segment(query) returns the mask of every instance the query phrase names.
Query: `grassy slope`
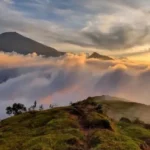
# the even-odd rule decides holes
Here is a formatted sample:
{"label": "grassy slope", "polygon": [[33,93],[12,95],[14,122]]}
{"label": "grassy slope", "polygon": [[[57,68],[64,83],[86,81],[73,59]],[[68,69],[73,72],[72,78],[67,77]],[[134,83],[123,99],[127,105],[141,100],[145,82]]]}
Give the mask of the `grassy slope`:
{"label": "grassy slope", "polygon": [[146,123],[149,123],[150,125],[150,116],[149,118],[150,110],[150,106],[138,103],[131,102],[120,98],[105,96],[98,96],[100,97],[96,97],[92,98],[98,103],[102,103],[105,108],[105,113],[110,117],[116,120],[120,120],[120,118],[125,117],[130,119],[131,120],[135,120],[135,118],[138,118]]}
{"label": "grassy slope", "polygon": [[101,105],[99,105],[100,101],[90,98],[90,99],[80,102],[73,104],[72,106],[56,108],[48,110],[38,112],[31,112],[9,118],[0,122],[0,150],[140,150],[140,145],[144,143],[145,140],[150,138],[150,130],[144,128],[140,125],[131,123],[120,122],[116,122],[111,119],[105,115],[102,111]]}

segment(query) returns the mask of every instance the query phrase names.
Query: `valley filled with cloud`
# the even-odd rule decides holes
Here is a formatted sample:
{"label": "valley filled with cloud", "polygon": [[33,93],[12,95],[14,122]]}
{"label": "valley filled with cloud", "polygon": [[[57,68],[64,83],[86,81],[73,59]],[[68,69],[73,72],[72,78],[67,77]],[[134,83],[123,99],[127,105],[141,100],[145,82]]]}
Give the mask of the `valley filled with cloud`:
{"label": "valley filled with cloud", "polygon": [[22,55],[15,53],[8,53],[0,52],[0,93],[1,97],[0,102],[0,111],[1,117],[5,117],[5,108],[12,103],[17,102],[23,103],[28,106],[31,106],[35,100],[40,104],[44,104],[45,108],[48,108],[49,104],[55,104],[59,106],[65,105],[69,105],[70,102],[74,102],[78,100],[83,100],[89,96],[104,95],[102,94],[121,97],[129,100],[141,103],[150,104],[149,98],[150,82],[150,73],[149,62],[143,62],[133,61],[126,59],[103,60],[97,59],[88,59],[84,53],[78,55],[70,54],[69,53],[63,56],[55,58],[51,57],[46,58],[42,56],[37,56],[36,53],[26,55]]}

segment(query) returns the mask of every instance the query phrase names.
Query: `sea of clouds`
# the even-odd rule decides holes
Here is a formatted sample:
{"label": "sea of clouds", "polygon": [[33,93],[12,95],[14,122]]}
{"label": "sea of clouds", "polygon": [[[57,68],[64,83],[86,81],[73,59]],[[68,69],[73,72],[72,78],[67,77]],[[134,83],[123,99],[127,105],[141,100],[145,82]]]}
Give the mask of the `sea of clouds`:
{"label": "sea of clouds", "polygon": [[127,99],[133,101],[148,104],[150,104],[150,63],[142,62],[137,62],[126,59],[116,59],[107,61],[96,59],[87,59],[85,54],[76,55],[72,54],[67,54],[63,56],[56,58],[51,57],[47,58],[33,54],[26,55],[26,56],[15,53],[6,53],[0,52],[0,116],[1,118],[5,117],[5,108],[15,102],[19,102],[24,104],[28,107],[34,103],[35,99],[39,105],[43,104],[46,109],[49,104],[55,104],[59,106],[67,105],[71,102],[82,100],[90,96],[108,95],[115,96]]}

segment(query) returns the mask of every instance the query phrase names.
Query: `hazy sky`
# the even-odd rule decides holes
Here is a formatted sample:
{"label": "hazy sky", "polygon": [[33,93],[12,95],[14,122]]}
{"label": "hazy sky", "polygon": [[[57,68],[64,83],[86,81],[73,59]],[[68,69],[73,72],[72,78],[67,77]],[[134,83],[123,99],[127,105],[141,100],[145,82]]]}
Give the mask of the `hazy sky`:
{"label": "hazy sky", "polygon": [[100,53],[115,56],[128,57],[142,59],[149,59],[150,57],[149,49],[150,45],[149,43],[150,39],[150,0],[0,0],[0,33],[8,31],[16,31],[22,34],[45,44],[54,47],[59,50],[64,51],[74,52],[79,52],[83,51],[88,52],[96,51]]}

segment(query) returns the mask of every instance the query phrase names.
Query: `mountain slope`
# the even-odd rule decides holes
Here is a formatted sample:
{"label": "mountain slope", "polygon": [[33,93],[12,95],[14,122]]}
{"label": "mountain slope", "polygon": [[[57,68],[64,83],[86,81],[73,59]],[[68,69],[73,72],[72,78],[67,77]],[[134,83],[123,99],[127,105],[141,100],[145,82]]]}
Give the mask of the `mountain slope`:
{"label": "mountain slope", "polygon": [[46,46],[35,41],[21,35],[15,32],[8,32],[0,34],[0,50],[4,51],[5,52],[10,52],[14,51],[21,54],[26,54],[35,52],[39,55],[51,56],[55,57],[60,56],[64,54],[63,52],[60,52],[53,48]]}
{"label": "mountain slope", "polygon": [[[108,117],[105,113],[103,103],[101,102],[105,101],[105,96],[102,96],[97,99],[99,97],[93,98],[89,98],[86,100],[72,104],[71,106],[65,107],[60,107],[47,110],[43,111],[32,111],[3,120],[0,123],[0,150],[57,150],[119,150],[149,150],[145,148],[149,148],[150,130],[145,128],[143,123],[139,124],[134,122],[126,121],[119,121],[117,122]],[[118,101],[117,99],[116,105]]]}
{"label": "mountain slope", "polygon": [[114,120],[119,120],[123,117],[128,118],[131,120],[135,120],[137,118],[141,119],[140,120],[150,124],[150,116],[149,118],[150,110],[150,106],[148,105],[146,105],[125,100],[125,99],[113,97],[107,96],[103,95],[105,96],[101,96],[93,97],[93,100],[101,104],[105,107],[105,113],[111,118],[116,119]]}
{"label": "mountain slope", "polygon": [[108,56],[102,55],[101,55],[98,53],[95,52],[91,54],[88,58],[94,58],[104,60],[112,60],[114,59]]}

